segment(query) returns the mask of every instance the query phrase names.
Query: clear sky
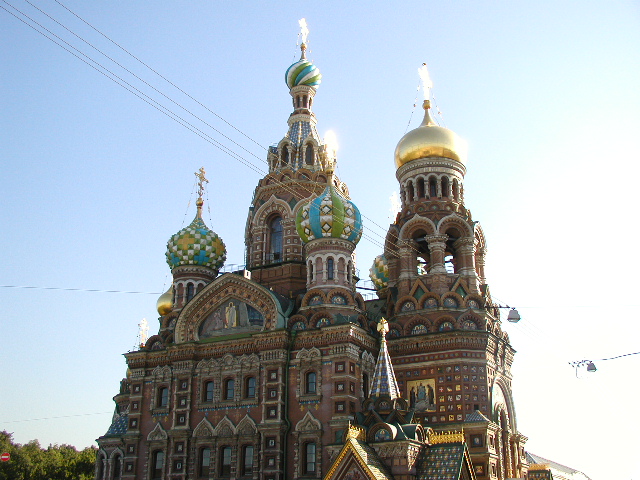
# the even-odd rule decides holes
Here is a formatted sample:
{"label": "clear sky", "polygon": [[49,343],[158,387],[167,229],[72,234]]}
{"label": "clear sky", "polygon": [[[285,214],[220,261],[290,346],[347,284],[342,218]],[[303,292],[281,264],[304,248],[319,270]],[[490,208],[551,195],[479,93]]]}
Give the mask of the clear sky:
{"label": "clear sky", "polygon": [[[291,105],[284,79],[285,70],[297,57],[298,18],[306,17],[310,28],[309,55],[324,75],[314,106],[321,136],[331,128],[339,138],[339,172],[363,214],[385,229],[365,220],[366,235],[357,248],[360,273],[364,277],[374,256],[381,253],[392,193],[398,190],[393,159],[394,147],[407,129],[419,125],[422,110],[414,108],[419,66],[427,62],[444,124],[469,142],[468,173],[465,180],[466,204],[482,224],[488,241],[487,278],[496,300],[519,308],[523,321],[506,325],[516,353],[513,385],[520,431],[529,437],[529,451],[584,471],[595,480],[627,480],[640,477],[637,449],[640,355],[597,363],[596,373],[575,372],[567,361],[607,358],[640,350],[638,224],[640,97],[640,4],[628,1],[448,2],[252,2],[59,0],[65,5],[253,140],[246,138],[85,25],[54,0],[30,0],[40,9],[249,151],[242,150],[192,116],[188,121],[263,169],[267,146],[283,138]],[[109,427],[114,396],[127,367],[121,354],[135,347],[139,321],[146,317],[157,331],[156,298],[168,286],[169,270],[163,257],[167,239],[194,216],[193,173],[203,165],[210,180],[205,220],[227,243],[229,263],[243,264],[244,230],[248,206],[259,175],[119,86],[9,14],[0,9],[0,176],[2,183],[0,284],[152,293],[118,293],[0,288],[0,428],[14,432],[16,440],[89,445]],[[14,6],[169,109],[187,119],[189,115],[22,0],[6,0],[0,6],[18,15]]]}

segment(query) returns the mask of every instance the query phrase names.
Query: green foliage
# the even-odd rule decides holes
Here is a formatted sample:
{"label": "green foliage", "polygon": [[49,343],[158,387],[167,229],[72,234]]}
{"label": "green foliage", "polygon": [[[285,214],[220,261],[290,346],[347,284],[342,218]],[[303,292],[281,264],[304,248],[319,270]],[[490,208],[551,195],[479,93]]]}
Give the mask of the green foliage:
{"label": "green foliage", "polygon": [[0,462],[0,480],[92,480],[94,476],[97,449],[93,447],[88,447],[78,452],[75,447],[68,445],[51,445],[44,450],[36,439],[22,445],[14,443],[10,432],[2,431],[0,435],[0,453],[10,452],[11,458],[9,462]]}

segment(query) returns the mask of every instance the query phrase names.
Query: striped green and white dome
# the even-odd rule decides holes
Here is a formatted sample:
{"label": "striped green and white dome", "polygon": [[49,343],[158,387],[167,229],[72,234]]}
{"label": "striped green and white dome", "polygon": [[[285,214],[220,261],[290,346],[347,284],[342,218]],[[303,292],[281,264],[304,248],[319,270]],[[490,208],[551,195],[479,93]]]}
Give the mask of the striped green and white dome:
{"label": "striped green and white dome", "polygon": [[320,84],[322,76],[318,68],[310,62],[304,57],[304,56],[300,60],[290,66],[287,70],[285,76],[285,80],[287,85],[290,89],[296,86],[303,85],[314,87],[316,90]]}
{"label": "striped green and white dome", "polygon": [[297,231],[303,242],[307,243],[315,239],[328,237],[339,238],[350,241],[356,245],[359,241],[363,232],[361,215],[356,205],[342,196],[333,185],[329,185],[320,196],[310,201],[299,210],[296,220]]}
{"label": "striped green and white dome", "polygon": [[177,267],[187,265],[197,265],[207,267],[217,272],[222,266],[226,259],[226,248],[221,238],[214,232],[207,227],[201,217],[201,202],[198,205],[198,212],[192,222],[186,227],[182,229],[170,238],[167,244],[166,258],[168,264],[172,270]]}
{"label": "striped green and white dome", "polygon": [[386,257],[383,255],[378,255],[374,260],[372,266],[369,271],[369,275],[376,289],[379,290],[388,286],[389,276],[388,265]]}

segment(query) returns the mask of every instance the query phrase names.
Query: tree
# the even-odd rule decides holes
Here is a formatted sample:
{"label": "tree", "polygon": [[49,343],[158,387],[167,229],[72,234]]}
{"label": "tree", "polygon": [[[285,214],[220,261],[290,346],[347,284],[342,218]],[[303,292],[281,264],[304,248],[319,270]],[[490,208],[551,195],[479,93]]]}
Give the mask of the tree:
{"label": "tree", "polygon": [[93,447],[88,447],[79,452],[75,447],[68,445],[51,445],[46,449],[41,448],[38,440],[33,440],[24,445],[14,443],[11,432],[1,431],[0,436],[0,449],[2,453],[7,452],[12,456],[10,461],[0,463],[0,480],[93,480],[97,449]]}

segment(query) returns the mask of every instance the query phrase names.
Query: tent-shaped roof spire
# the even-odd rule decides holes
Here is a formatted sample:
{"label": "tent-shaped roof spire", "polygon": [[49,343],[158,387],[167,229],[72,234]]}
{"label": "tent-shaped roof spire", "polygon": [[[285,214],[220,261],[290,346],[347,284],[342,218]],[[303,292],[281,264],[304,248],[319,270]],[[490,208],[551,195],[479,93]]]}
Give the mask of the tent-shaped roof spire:
{"label": "tent-shaped roof spire", "polygon": [[381,343],[379,355],[377,361],[370,391],[370,398],[385,396],[389,396],[392,401],[400,397],[400,392],[391,361],[387,348],[386,335],[389,330],[387,319],[381,318],[378,325],[377,329],[380,333],[381,337]]}

